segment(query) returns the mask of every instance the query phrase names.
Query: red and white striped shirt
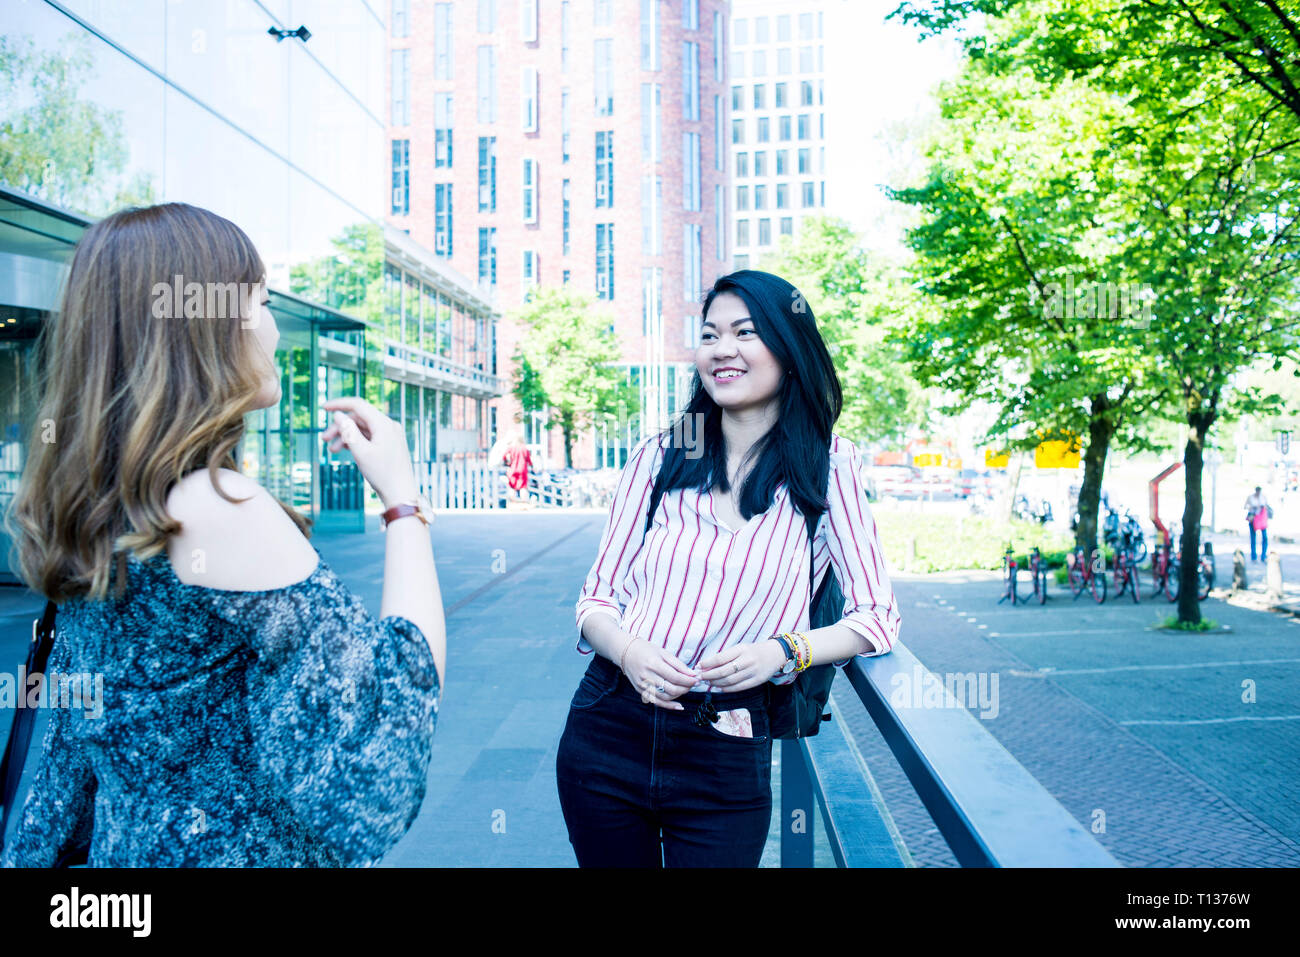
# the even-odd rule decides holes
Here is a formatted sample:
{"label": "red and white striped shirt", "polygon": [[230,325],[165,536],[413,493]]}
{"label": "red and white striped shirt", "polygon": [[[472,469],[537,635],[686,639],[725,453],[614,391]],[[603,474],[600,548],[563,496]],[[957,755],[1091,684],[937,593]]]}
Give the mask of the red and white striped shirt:
{"label": "red and white striped shirt", "polygon": [[[664,494],[642,544],[642,532],[653,483],[666,451],[652,435],[633,448],[614,497],[597,556],[576,604],[579,653],[590,654],[593,649],[582,636],[583,621],[596,610],[611,613],[627,633],[653,641],[692,667],[708,655],[739,643],[761,641],[777,633],[810,630],[809,546],[805,522],[782,483],[775,489],[773,505],[737,530],[729,529],[716,515],[711,494],[680,488]],[[832,437],[826,511],[817,524],[814,543],[815,588],[831,563],[846,599],[842,622],[871,643],[867,656],[889,653],[898,637],[901,619],[859,469],[860,461],[854,444],[836,434]],[[773,678],[777,683],[790,683],[795,675]],[[712,686],[700,681],[693,690],[712,690]]]}

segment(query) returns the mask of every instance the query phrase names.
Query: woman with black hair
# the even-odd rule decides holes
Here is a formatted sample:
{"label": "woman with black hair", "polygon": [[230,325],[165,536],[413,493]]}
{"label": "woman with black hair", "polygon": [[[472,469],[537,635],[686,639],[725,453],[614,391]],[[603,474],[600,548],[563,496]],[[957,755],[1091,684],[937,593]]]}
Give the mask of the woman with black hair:
{"label": "woman with black hair", "polygon": [[[852,443],[831,432],[843,405],[839,380],[808,304],[793,285],[770,273],[744,269],[719,279],[705,299],[692,398],[674,428],[643,440],[632,450],[615,495],[596,558],[576,606],[580,653],[595,655],[572,701],[557,757],[557,783],[566,825],[580,866],[758,866],[771,816],[771,741],[767,710],[770,685],[790,683],[808,665],[888,653],[896,641],[901,621]],[[808,631],[811,591],[832,568],[845,595],[844,617],[833,626]],[[648,527],[646,514],[657,477],[662,493]],[[810,544],[804,515],[819,517]],[[702,446],[681,440],[702,433]]]}

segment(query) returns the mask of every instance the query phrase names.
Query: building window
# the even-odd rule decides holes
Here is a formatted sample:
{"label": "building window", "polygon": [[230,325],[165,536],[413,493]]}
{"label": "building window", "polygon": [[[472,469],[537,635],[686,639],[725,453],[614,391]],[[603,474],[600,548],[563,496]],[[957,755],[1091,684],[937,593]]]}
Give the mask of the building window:
{"label": "building window", "polygon": [[771,220],[767,218],[758,219],[758,246],[771,246]]}
{"label": "building window", "polygon": [[613,0],[594,0],[594,26],[612,26],[612,18]]}
{"label": "building window", "polygon": [[682,27],[689,30],[697,30],[699,27],[699,0],[682,0]]}
{"label": "building window", "polygon": [[754,154],[754,173],[755,177],[762,177],[767,175],[766,162],[767,155],[766,151],[756,151]]}
{"label": "building window", "polygon": [[526,43],[538,42],[538,5],[537,0],[520,0],[520,29],[522,41]]}
{"label": "building window", "polygon": [[732,20],[733,45],[738,46],[742,46],[748,44],[748,20],[744,18],[740,18]]}
{"label": "building window", "polygon": [[721,12],[715,10],[713,16],[713,54],[715,83],[723,84],[725,78],[723,70],[724,46],[723,40],[724,36],[723,17]]}
{"label": "building window", "polygon": [[595,135],[595,207],[606,208],[613,206],[613,168],[612,131],[597,131]]}
{"label": "building window", "polygon": [[818,137],[821,139],[825,139],[824,124],[824,113],[818,113],[819,127]]}
{"label": "building window", "polygon": [[715,94],[713,107],[715,120],[714,126],[715,146],[715,169],[719,171],[725,171],[725,137],[723,101],[721,94]]}
{"label": "building window", "polygon": [[806,140],[810,138],[810,116],[807,114],[800,114],[798,117],[798,138],[801,140]]}
{"label": "building window", "polygon": [[496,122],[497,114],[497,68],[496,47],[491,45],[478,46],[478,88],[478,122],[486,124]]}
{"label": "building window", "polygon": [[702,254],[701,243],[702,227],[697,224],[685,223],[683,227],[684,249],[684,257],[683,286],[686,300],[694,302],[700,300],[702,279]]}
{"label": "building window", "polygon": [[571,278],[571,270],[565,268],[562,273],[562,283],[565,285],[569,285]]}
{"label": "building window", "polygon": [[700,103],[698,42],[683,42],[683,118],[688,121],[698,121],[700,117]]}
{"label": "building window", "polygon": [[784,82],[774,83],[774,107],[778,109],[785,108],[787,101],[787,83]]}
{"label": "building window", "polygon": [[788,169],[788,150],[779,150],[775,152],[775,175],[780,176],[787,175]]}
{"label": "building window", "polygon": [[496,212],[496,162],[495,137],[478,137],[478,212]]}
{"label": "building window", "polygon": [[594,43],[594,71],[595,111],[597,116],[612,116],[613,108],[612,94],[613,90],[612,53],[613,39],[597,39]]}
{"label": "building window", "polygon": [[812,182],[804,182],[801,184],[802,194],[802,205],[805,209],[815,206],[815,184]]}
{"label": "building window", "polygon": [[453,16],[453,3],[436,3],[434,10],[435,15],[434,48],[434,80],[452,80],[454,71]]}
{"label": "building window", "polygon": [[777,53],[777,71],[778,75],[789,75],[792,71],[792,63],[791,50],[788,48],[780,48]]}
{"label": "building window", "polygon": [[724,187],[720,184],[715,186],[715,229],[716,247],[715,251],[717,260],[722,261],[726,260],[725,247],[725,210]]}
{"label": "building window", "polygon": [[749,245],[749,221],[746,219],[738,219],[736,222],[736,245],[739,247],[745,247]]}
{"label": "building window", "polygon": [[775,205],[778,210],[789,208],[788,195],[788,184],[780,183],[775,186]]}
{"label": "building window", "polygon": [[570,159],[570,94],[568,88],[563,88],[561,95],[561,140],[562,162],[567,164]]}
{"label": "building window", "polygon": [[646,175],[641,180],[642,255],[655,256],[662,255],[662,177]]}
{"label": "building window", "polygon": [[538,70],[533,67],[524,67],[521,72],[521,127],[524,132],[538,132]]}
{"label": "building window", "polygon": [[702,321],[700,316],[687,315],[683,320],[684,332],[684,347],[692,350],[698,348],[700,341],[700,334],[702,330]]}
{"label": "building window", "polygon": [[737,200],[736,205],[737,211],[747,211],[749,208],[749,186],[737,186],[736,191]]}
{"label": "building window", "polygon": [[495,32],[496,12],[496,0],[477,0],[477,29],[479,33],[491,34]]}
{"label": "building window", "polygon": [[731,55],[731,73],[734,80],[745,77],[745,53],[738,51],[733,51]]}
{"label": "building window", "polygon": [[450,183],[435,184],[435,234],[434,249],[436,256],[451,257],[453,248],[452,242],[453,234],[453,214],[452,199],[453,189]]}
{"label": "building window", "polygon": [[766,109],[765,98],[766,84],[755,84],[753,88],[753,107],[755,110]]}
{"label": "building window", "polygon": [[436,93],[434,98],[435,154],[435,168],[451,168],[453,159],[452,140],[453,95],[449,93]]}
{"label": "building window", "polygon": [[732,144],[740,144],[744,143],[744,121],[741,119],[733,119],[732,124]]}
{"label": "building window", "polygon": [[825,203],[824,192],[825,194],[825,184],[824,181],[819,182],[819,206],[824,207]]}
{"label": "building window", "polygon": [[752,76],[757,77],[761,77],[766,76],[766,51],[762,50],[755,50],[752,55]]}
{"label": "building window", "polygon": [[791,138],[791,117],[788,115],[783,115],[779,117],[779,139],[782,141],[789,141]]}
{"label": "building window", "polygon": [[392,38],[404,38],[409,36],[409,6],[410,0],[392,0]]}
{"label": "building window", "polygon": [[813,84],[809,81],[801,81],[800,85],[801,99],[800,106],[809,106],[813,104]]}
{"label": "building window", "polygon": [[479,245],[478,278],[480,284],[496,286],[496,272],[496,229],[492,227],[479,227]]}
{"label": "building window", "polygon": [[642,334],[648,336],[657,334],[662,321],[662,267],[644,267],[643,271],[642,292]]}
{"label": "building window", "polygon": [[561,73],[569,73],[570,27],[571,5],[570,0],[562,0],[561,7],[560,29],[561,35]]}
{"label": "building window", "polygon": [[391,114],[391,126],[409,126],[409,101],[410,97],[409,82],[410,78],[409,69],[410,49],[400,49],[392,51],[391,75],[392,91]]}
{"label": "building window", "polygon": [[529,289],[534,287],[538,284],[539,278],[538,256],[536,250],[526,249],[523,254],[522,285],[524,289]]}
{"label": "building window", "polygon": [[770,34],[769,30],[770,22],[767,16],[755,18],[754,25],[754,39],[756,44],[766,44],[770,42]]}
{"label": "building window", "polygon": [[764,185],[756,185],[754,188],[755,199],[754,208],[757,210],[763,210],[767,208],[767,187]]}
{"label": "building window", "polygon": [[566,256],[570,254],[571,201],[570,188],[570,180],[565,178],[562,182],[562,255]]}
{"label": "building window", "polygon": [[659,54],[659,0],[640,0],[640,46],[641,70],[656,71],[660,69]]}
{"label": "building window", "polygon": [[596,228],[596,251],[595,255],[597,298],[609,300],[614,298],[614,264],[613,223],[597,223]]}
{"label": "building window", "polygon": [[767,117],[759,117],[757,121],[757,143],[765,143],[770,141],[770,119]]}
{"label": "building window", "polygon": [[803,13],[799,15],[799,32],[801,40],[808,40],[813,39],[813,17],[812,13]]}
{"label": "building window", "polygon": [[409,139],[392,140],[392,196],[391,211],[393,215],[404,215],[409,213]]}
{"label": "building window", "polygon": [[523,223],[537,223],[537,161],[532,158],[524,158],[522,162],[522,213]]}
{"label": "building window", "polygon": [[791,40],[791,17],[787,14],[776,16],[776,29],[778,42],[787,42]]}
{"label": "building window", "polygon": [[734,268],[737,270],[749,269],[749,255],[736,255],[734,262]]}
{"label": "building window", "polygon": [[735,85],[731,87],[732,93],[732,110],[739,111],[744,109],[743,102],[743,86]]}
{"label": "building window", "polygon": [[783,236],[792,236],[793,230],[793,221],[792,217],[782,217],[780,220],[780,234]]}
{"label": "building window", "polygon": [[748,177],[748,153],[739,151],[736,155],[736,174],[737,178]]}
{"label": "building window", "polygon": [[798,168],[797,172],[802,175],[811,172],[810,161],[810,150],[805,148],[798,149]]}
{"label": "building window", "polygon": [[815,68],[814,54],[812,46],[801,46],[799,49],[799,71],[806,74],[814,72]]}
{"label": "building window", "polygon": [[641,159],[645,162],[656,162],[660,161],[661,115],[661,85],[656,83],[642,83],[641,88]]}
{"label": "building window", "polygon": [[687,132],[683,134],[683,208],[690,211],[699,211],[701,202],[700,187],[701,168],[700,145],[700,137],[698,133]]}

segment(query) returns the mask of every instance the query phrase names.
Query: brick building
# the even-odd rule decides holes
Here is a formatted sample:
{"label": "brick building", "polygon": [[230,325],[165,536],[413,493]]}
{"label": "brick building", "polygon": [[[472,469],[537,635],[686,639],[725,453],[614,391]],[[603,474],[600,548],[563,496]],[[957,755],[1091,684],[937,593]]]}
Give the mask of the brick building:
{"label": "brick building", "polygon": [[[726,0],[391,0],[389,133],[394,185],[390,223],[484,286],[503,318],[497,329],[497,372],[507,380],[506,395],[490,402],[488,430],[492,440],[521,420],[519,405],[509,393],[518,331],[509,318],[532,286],[571,283],[610,313],[622,347],[620,362],[642,395],[642,421],[665,421],[688,396],[703,292],[730,267],[726,208],[729,165]],[[598,427],[579,437],[574,450],[574,466],[619,465],[644,431],[631,420],[622,429]],[[523,423],[529,444],[550,464],[563,465],[563,441],[557,429],[547,435],[534,418]]]}

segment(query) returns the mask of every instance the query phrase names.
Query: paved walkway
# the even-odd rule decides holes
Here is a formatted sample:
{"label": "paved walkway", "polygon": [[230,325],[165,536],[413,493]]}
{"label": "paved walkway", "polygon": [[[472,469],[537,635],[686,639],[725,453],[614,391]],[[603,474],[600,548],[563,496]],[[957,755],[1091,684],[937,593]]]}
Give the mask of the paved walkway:
{"label": "paved walkway", "polygon": [[[971,573],[943,576],[896,576],[907,646],[934,672],[994,671],[999,677],[1000,711],[987,727],[1086,826],[1104,814],[1106,830],[1097,837],[1125,865],[1300,865],[1300,816],[1290,796],[1300,776],[1296,719],[1300,717],[1300,627],[1283,616],[1209,602],[1205,612],[1232,627],[1232,632],[1193,636],[1149,630],[1171,608],[1154,602],[1095,605],[1058,590],[1046,607],[998,607],[996,575]],[[573,603],[596,550],[604,513],[533,511],[522,513],[442,513],[434,526],[435,553],[449,622],[448,685],[443,698],[426,801],[413,828],[384,861],[393,866],[573,866],[554,783],[555,749],[586,660],[574,651]],[[952,866],[951,856],[848,686],[842,679],[835,688],[845,723],[861,747],[913,859],[920,865]],[[332,566],[376,612],[382,583],[383,537],[374,529],[364,535],[319,535],[314,542]],[[41,603],[20,589],[0,589],[0,663],[16,663]],[[764,864],[777,861],[776,812]],[[1242,681],[1253,681],[1258,704],[1241,703]],[[818,865],[830,864],[828,848],[820,841]]]}

